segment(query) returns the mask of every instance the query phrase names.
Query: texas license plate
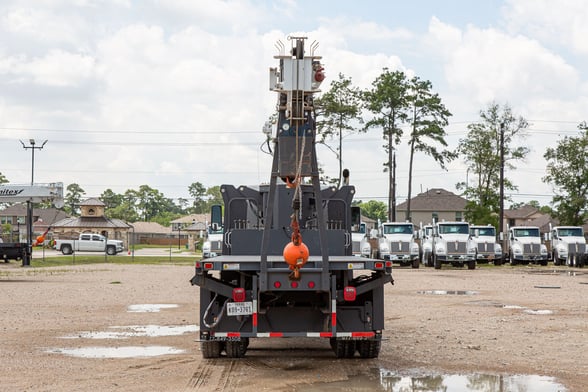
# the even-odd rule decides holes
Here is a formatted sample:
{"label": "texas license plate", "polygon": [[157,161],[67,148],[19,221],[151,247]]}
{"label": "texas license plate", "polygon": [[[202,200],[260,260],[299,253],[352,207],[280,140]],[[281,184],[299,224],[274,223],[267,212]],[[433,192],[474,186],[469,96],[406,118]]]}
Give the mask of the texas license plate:
{"label": "texas license plate", "polygon": [[253,312],[253,307],[252,302],[230,302],[228,303],[227,304],[227,315],[230,316],[247,315],[251,315]]}

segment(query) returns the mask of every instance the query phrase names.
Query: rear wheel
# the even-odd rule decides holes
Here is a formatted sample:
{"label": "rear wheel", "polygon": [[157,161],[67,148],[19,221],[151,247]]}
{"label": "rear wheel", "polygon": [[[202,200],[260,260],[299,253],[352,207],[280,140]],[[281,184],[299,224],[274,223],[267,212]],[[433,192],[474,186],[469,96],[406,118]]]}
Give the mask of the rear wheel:
{"label": "rear wheel", "polygon": [[61,248],[62,254],[67,255],[73,254],[72,253],[72,247],[69,245],[63,245]]}
{"label": "rear wheel", "polygon": [[108,246],[106,250],[106,253],[109,255],[116,255],[117,251],[116,253],[116,248],[113,246]]}
{"label": "rear wheel", "polygon": [[211,358],[218,358],[220,357],[221,349],[221,342],[219,341],[202,341],[201,343],[201,347],[202,357],[206,359]]}
{"label": "rear wheel", "polygon": [[232,358],[239,358],[244,357],[246,352],[248,343],[243,339],[232,341],[227,341],[225,344],[225,350],[227,357]]}
{"label": "rear wheel", "polygon": [[378,358],[381,346],[381,340],[363,340],[357,342],[357,347],[359,354],[361,358]]}
{"label": "rear wheel", "polygon": [[471,270],[475,269],[476,265],[476,261],[475,260],[472,260],[468,261],[468,269]]}
{"label": "rear wheel", "polygon": [[412,268],[414,269],[418,269],[419,267],[419,258],[412,260]]}
{"label": "rear wheel", "polygon": [[436,254],[433,255],[433,260],[434,268],[437,269],[441,269],[441,263]]}
{"label": "rear wheel", "polygon": [[355,341],[351,340],[334,339],[334,343],[332,340],[331,344],[337,358],[353,358],[356,348]]}

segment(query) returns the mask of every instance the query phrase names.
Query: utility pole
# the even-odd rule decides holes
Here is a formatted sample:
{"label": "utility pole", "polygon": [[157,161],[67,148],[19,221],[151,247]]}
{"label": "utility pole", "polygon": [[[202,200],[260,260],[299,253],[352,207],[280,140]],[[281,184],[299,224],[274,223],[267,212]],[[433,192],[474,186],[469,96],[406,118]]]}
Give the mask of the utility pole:
{"label": "utility pole", "polygon": [[[33,208],[31,200],[27,200],[27,254],[23,261],[22,267],[30,266],[31,259],[32,255],[32,248],[33,226]],[[36,146],[36,143],[34,139],[29,139],[29,143],[28,147],[21,139],[20,141],[22,145],[25,150],[30,149],[32,153],[31,176],[31,186],[35,185],[34,184],[34,158],[36,149],[42,150],[47,141],[46,139],[40,146]]]}
{"label": "utility pole", "polygon": [[504,251],[504,129],[505,125],[503,121],[500,125],[500,193],[499,197],[500,201],[499,222],[499,233],[503,236],[502,247]]}
{"label": "utility pole", "polygon": [[396,155],[394,150],[392,160],[392,173],[393,171],[392,179],[393,177],[392,186],[392,194],[391,207],[390,205],[391,211],[391,222],[395,222],[396,220]]}

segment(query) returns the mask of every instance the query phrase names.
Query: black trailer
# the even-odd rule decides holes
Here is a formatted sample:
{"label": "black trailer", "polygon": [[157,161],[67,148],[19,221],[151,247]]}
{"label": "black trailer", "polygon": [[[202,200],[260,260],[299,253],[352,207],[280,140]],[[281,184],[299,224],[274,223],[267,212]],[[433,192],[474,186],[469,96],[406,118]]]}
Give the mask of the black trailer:
{"label": "black trailer", "polygon": [[4,260],[5,263],[7,263],[11,260],[30,260],[30,255],[28,251],[28,246],[26,242],[22,243],[20,242],[12,243],[8,243],[0,242],[0,258]]}

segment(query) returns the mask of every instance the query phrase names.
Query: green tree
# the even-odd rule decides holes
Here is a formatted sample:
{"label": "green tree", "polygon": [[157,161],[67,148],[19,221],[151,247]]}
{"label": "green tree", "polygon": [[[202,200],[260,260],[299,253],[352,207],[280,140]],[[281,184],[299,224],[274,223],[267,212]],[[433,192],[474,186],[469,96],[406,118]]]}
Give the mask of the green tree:
{"label": "green tree", "polygon": [[214,186],[209,188],[208,188],[206,192],[207,199],[206,204],[207,207],[204,213],[208,213],[210,210],[212,205],[223,205],[223,200],[222,195],[220,190],[220,186]]}
{"label": "green tree", "polygon": [[[508,105],[501,106],[496,103],[492,103],[484,110],[480,111],[480,122],[468,124],[468,133],[465,139],[460,140],[457,151],[468,167],[468,171],[473,173],[475,177],[475,186],[463,182],[456,185],[457,189],[463,189],[467,200],[465,217],[468,222],[476,224],[485,224],[490,223],[498,227],[498,219],[500,208],[500,196],[501,132],[503,136],[504,168],[510,170],[515,169],[514,163],[523,159],[529,154],[529,149],[524,146],[514,146],[515,140],[524,136],[529,125],[523,117],[516,117]],[[503,185],[505,190],[516,190],[517,188],[505,175]]]}
{"label": "green tree", "polygon": [[120,219],[129,222],[135,222],[140,220],[139,214],[137,209],[138,195],[136,190],[128,189],[122,196],[121,203],[117,206],[110,209],[106,210],[107,215],[112,218]]}
{"label": "green tree", "polygon": [[193,182],[188,188],[188,193],[192,196],[193,200],[193,204],[192,211],[194,213],[205,213],[206,207],[206,188],[199,182]]}
{"label": "green tree", "polygon": [[65,212],[73,216],[79,215],[79,209],[77,206],[82,202],[82,197],[86,192],[81,188],[79,184],[75,183],[71,183],[66,188],[66,194],[64,199],[65,203],[64,204],[64,208]]}
{"label": "green tree", "polygon": [[544,156],[547,160],[547,175],[542,179],[552,185],[555,195],[552,200],[555,210],[555,215],[563,225],[583,225],[588,218],[588,161],[586,157],[588,153],[588,127],[585,121],[577,127],[583,131],[578,137],[566,137],[558,143],[556,147],[547,149]]}
{"label": "green tree", "polygon": [[137,211],[140,218],[144,221],[149,221],[156,216],[164,212],[167,212],[173,209],[173,202],[167,198],[159,191],[147,185],[141,185],[137,193]]}
{"label": "green tree", "polygon": [[425,81],[421,80],[417,77],[413,77],[409,83],[409,93],[407,99],[412,108],[412,115],[408,120],[411,126],[411,133],[408,142],[410,151],[408,183],[407,209],[405,219],[411,221],[411,208],[412,176],[414,156],[415,152],[420,152],[431,157],[444,169],[446,163],[457,157],[457,154],[448,150],[442,148],[447,147],[445,127],[448,125],[448,119],[451,115],[442,102],[438,94],[432,94],[432,85],[430,81]]}
{"label": "green tree", "polygon": [[0,184],[8,183],[9,181],[5,176],[5,175],[0,172]]}
{"label": "green tree", "polygon": [[112,209],[117,207],[122,203],[123,199],[123,195],[119,194],[117,194],[109,188],[110,189],[107,189],[101,194],[99,198],[105,205],[106,210]]}
{"label": "green tree", "polygon": [[384,148],[387,154],[387,160],[384,164],[385,169],[389,174],[388,201],[388,220],[392,221],[396,220],[395,206],[396,202],[396,193],[394,177],[395,165],[395,146],[399,144],[403,132],[401,126],[408,118],[408,85],[406,75],[400,71],[391,72],[386,67],[383,72],[372,84],[372,89],[364,92],[362,98],[364,102],[365,108],[373,114],[373,118],[365,123],[364,130],[372,128],[377,128],[382,129],[385,142]]}
{"label": "green tree", "polygon": [[360,207],[362,214],[367,217],[375,220],[386,221],[387,217],[387,207],[386,203],[379,201],[374,200],[370,200],[364,203],[361,200],[354,204]]}
{"label": "green tree", "polygon": [[323,144],[333,150],[327,143],[327,139],[336,138],[338,145],[334,151],[337,156],[339,165],[338,179],[336,181],[337,188],[341,186],[343,166],[343,139],[346,134],[353,133],[356,129],[351,123],[353,122],[362,123],[360,99],[360,92],[358,88],[352,86],[351,78],[347,78],[340,72],[339,79],[331,82],[330,89],[320,97],[313,102],[316,108],[317,128],[317,132],[320,137],[318,142]]}

